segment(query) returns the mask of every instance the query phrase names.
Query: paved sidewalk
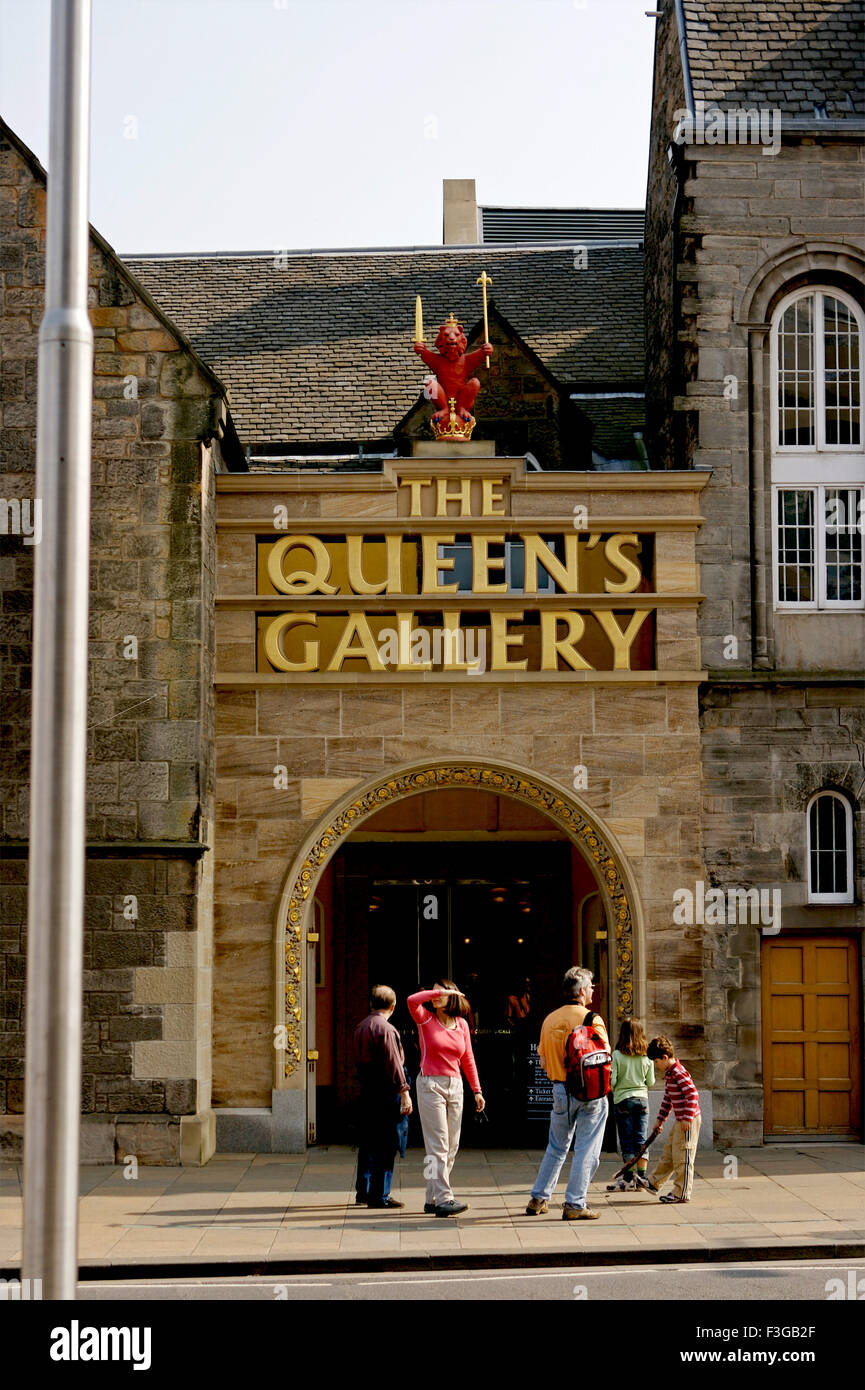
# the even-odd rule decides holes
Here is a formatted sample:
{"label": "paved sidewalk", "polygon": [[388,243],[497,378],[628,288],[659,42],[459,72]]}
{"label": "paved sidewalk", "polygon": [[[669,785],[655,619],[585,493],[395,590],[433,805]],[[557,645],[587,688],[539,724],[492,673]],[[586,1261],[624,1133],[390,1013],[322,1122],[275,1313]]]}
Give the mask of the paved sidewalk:
{"label": "paved sidewalk", "polygon": [[[530,1218],[523,1213],[541,1153],[510,1150],[462,1150],[453,1173],[454,1192],[471,1205],[460,1218],[440,1219],[423,1214],[422,1152],[413,1149],[395,1171],[394,1195],[405,1203],[404,1211],[378,1212],[354,1205],[355,1152],[349,1147],[322,1147],[301,1155],[217,1155],[205,1168],[141,1167],[137,1179],[125,1179],[122,1167],[85,1167],[81,1173],[80,1246],[82,1264],[103,1266],[221,1262],[297,1261],[458,1257],[533,1258],[658,1252],[689,1258],[722,1250],[798,1249],[865,1240],[865,1149],[856,1143],[748,1148],[732,1154],[699,1153],[692,1203],[668,1208],[646,1193],[607,1194],[604,1189],[619,1161],[605,1154],[588,1203],[602,1213],[597,1222],[562,1222],[563,1181],[548,1216]],[[0,1273],[11,1273],[20,1261],[20,1164],[0,1163]]]}

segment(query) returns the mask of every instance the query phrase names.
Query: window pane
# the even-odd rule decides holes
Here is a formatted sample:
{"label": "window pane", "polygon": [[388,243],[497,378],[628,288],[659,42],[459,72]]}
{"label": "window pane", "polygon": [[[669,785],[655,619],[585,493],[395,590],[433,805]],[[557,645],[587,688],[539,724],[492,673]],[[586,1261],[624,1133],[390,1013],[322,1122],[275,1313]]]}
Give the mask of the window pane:
{"label": "window pane", "polygon": [[[518,593],[524,592],[525,563],[525,547],[523,541],[507,541],[506,546],[509,592]],[[539,593],[554,593],[556,589],[555,582],[540,561],[536,561],[536,584]],[[554,554],[560,559],[562,547],[555,538],[544,537]]]}
{"label": "window pane", "polygon": [[810,885],[812,893],[825,894],[847,893],[847,862],[846,815],[843,803],[837,796],[821,795],[812,805],[809,812],[810,850]]}
{"label": "window pane", "polygon": [[824,294],[825,408],[825,432],[827,444],[858,445],[860,441],[859,401],[859,331],[853,312],[842,301]]}
{"label": "window pane", "polygon": [[786,309],[781,319],[778,332],[779,392],[779,442],[783,445],[813,446],[815,440],[814,417],[813,335],[813,296],[809,295],[797,300]]}
{"label": "window pane", "polygon": [[863,592],[862,536],[859,529],[864,490],[857,488],[825,488],[825,535],[826,597],[828,601],[861,601]]}
{"label": "window pane", "polygon": [[778,532],[778,581],[779,601],[783,603],[812,602],[814,595],[815,542],[814,521],[814,490],[784,490],[779,493]]}
{"label": "window pane", "polygon": [[439,545],[438,550],[440,557],[447,559],[454,558],[454,564],[452,569],[445,569],[438,573],[438,580],[441,585],[457,582],[459,592],[471,593],[473,576],[472,565],[472,551],[470,542],[458,542],[453,545]]}

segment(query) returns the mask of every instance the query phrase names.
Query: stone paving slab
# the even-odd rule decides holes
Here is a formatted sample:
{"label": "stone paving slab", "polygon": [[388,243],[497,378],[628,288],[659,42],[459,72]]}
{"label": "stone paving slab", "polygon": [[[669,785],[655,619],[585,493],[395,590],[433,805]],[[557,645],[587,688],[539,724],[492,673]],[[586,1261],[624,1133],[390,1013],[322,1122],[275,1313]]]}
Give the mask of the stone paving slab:
{"label": "stone paving slab", "polygon": [[[458,1157],[453,1176],[455,1194],[471,1204],[464,1216],[445,1220],[424,1215],[423,1154],[413,1149],[396,1169],[394,1195],[406,1205],[401,1211],[376,1212],[354,1205],[354,1152],[348,1147],[318,1148],[301,1155],[245,1154],[218,1155],[206,1168],[142,1168],[133,1180],[116,1167],[88,1167],[81,1170],[80,1253],[82,1264],[105,1266],[257,1261],[378,1260],[472,1257],[506,1260],[610,1254],[684,1253],[739,1250],[755,1255],[768,1245],[790,1249],[865,1241],[865,1148],[858,1144],[821,1144],[743,1150],[728,1154],[700,1152],[692,1200],[688,1206],[664,1206],[648,1193],[607,1194],[604,1189],[620,1160],[605,1154],[588,1201],[601,1214],[597,1222],[561,1222],[562,1181],[548,1216],[527,1217],[524,1209],[541,1153],[469,1150]],[[20,1259],[21,1165],[0,1162],[0,1272],[12,1273]]]}

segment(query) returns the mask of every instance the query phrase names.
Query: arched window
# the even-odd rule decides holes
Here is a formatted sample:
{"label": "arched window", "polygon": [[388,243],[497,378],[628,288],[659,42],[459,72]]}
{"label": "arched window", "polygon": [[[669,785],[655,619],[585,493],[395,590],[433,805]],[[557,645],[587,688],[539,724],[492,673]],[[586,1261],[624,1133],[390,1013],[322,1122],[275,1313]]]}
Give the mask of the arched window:
{"label": "arched window", "polygon": [[807,810],[808,902],[817,904],[848,903],[853,902],[853,847],[851,807],[847,799],[836,792],[826,791],[814,795]]}
{"label": "arched window", "polygon": [[863,439],[863,311],[841,290],[808,288],[785,297],[774,315],[771,333],[773,538],[776,607],[803,609],[865,608],[865,443]]}

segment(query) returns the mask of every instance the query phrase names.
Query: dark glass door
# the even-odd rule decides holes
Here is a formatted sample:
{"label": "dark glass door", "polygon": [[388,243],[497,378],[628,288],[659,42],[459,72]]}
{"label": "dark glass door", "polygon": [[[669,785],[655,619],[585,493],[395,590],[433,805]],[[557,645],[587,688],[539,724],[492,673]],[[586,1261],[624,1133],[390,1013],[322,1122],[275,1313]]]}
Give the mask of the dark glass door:
{"label": "dark glass door", "polygon": [[[402,1034],[409,1071],[416,1077],[420,1065],[417,1029],[404,1004],[408,995],[444,977],[453,979],[470,999],[473,1046],[488,1110],[488,1123],[473,1123],[471,1100],[468,1096],[462,1142],[504,1146],[543,1142],[549,1107],[530,1105],[531,1058],[545,1013],[558,1006],[561,972],[573,962],[574,930],[568,846],[516,843],[506,846],[451,844],[399,846],[385,854],[383,845],[356,847],[368,870],[368,984],[387,983],[395,989],[398,1001],[393,1020]],[[412,1141],[420,1142],[419,1128],[412,1126]]]}

